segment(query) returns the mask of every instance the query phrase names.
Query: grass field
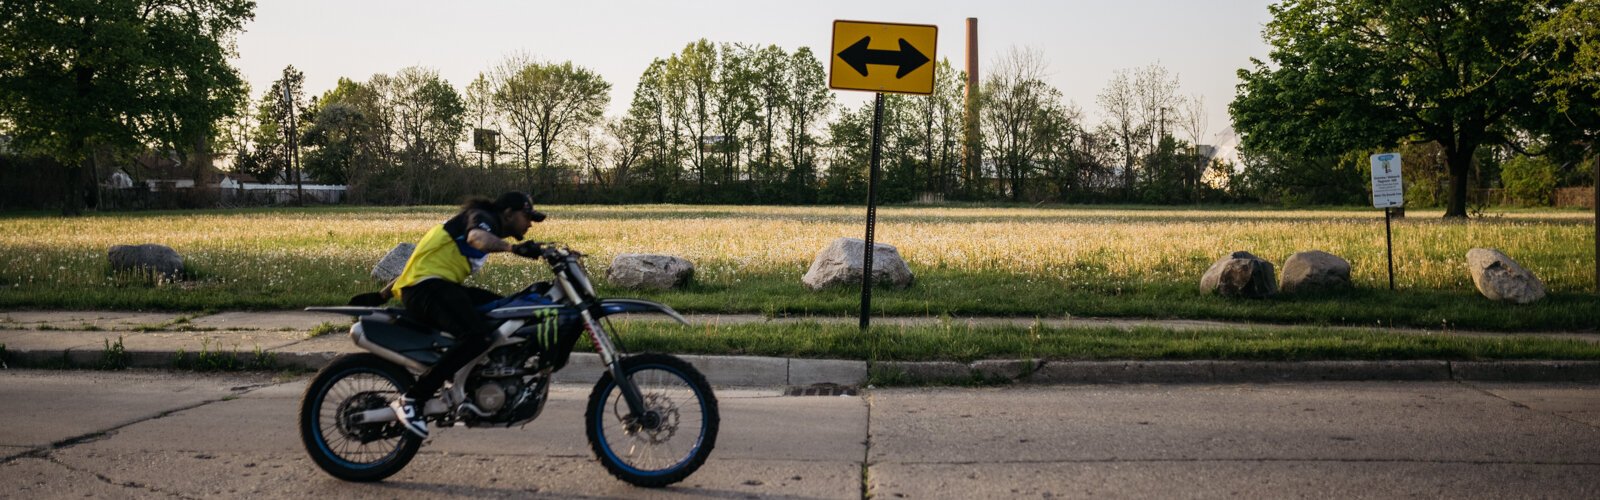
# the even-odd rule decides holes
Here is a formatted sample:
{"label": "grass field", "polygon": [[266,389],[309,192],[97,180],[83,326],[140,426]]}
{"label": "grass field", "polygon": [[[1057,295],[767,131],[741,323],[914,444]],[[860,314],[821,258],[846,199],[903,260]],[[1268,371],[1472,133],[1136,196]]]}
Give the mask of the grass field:
{"label": "grass field", "polygon": [[[1414,211],[1394,227],[1397,292],[1387,291],[1382,214],[1375,210],[1172,209],[1141,208],[968,208],[886,207],[879,210],[878,241],[896,245],[918,277],[911,289],[874,293],[875,312],[895,315],[1120,316],[1196,318],[1349,325],[1394,325],[1501,330],[1592,330],[1600,320],[1600,299],[1595,298],[1592,214],[1572,211],[1517,212],[1463,222],[1442,220],[1438,212]],[[367,276],[372,265],[394,244],[412,240],[453,213],[451,206],[403,208],[336,208],[110,214],[69,219],[47,216],[0,217],[0,308],[198,309],[270,309],[335,304],[376,286]],[[687,312],[757,312],[770,315],[852,315],[860,303],[858,290],[808,291],[798,283],[816,252],[836,237],[861,237],[864,210],[856,207],[546,206],[552,217],[529,232],[533,239],[560,241],[590,254],[590,271],[599,278],[613,255],[632,252],[668,253],[696,262],[696,283],[685,291],[639,294],[602,287],[602,295],[654,297]],[[1313,249],[1330,252],[1350,260],[1358,289],[1333,295],[1244,301],[1201,296],[1197,278],[1215,260],[1233,250],[1247,250],[1280,266],[1292,252]],[[1465,252],[1472,247],[1497,247],[1537,273],[1552,293],[1546,300],[1526,307],[1490,303],[1477,294],[1465,269]],[[171,284],[109,272],[105,251],[114,244],[163,243],[183,253],[191,279]],[[549,275],[541,266],[506,255],[495,255],[476,284],[504,292]]]}

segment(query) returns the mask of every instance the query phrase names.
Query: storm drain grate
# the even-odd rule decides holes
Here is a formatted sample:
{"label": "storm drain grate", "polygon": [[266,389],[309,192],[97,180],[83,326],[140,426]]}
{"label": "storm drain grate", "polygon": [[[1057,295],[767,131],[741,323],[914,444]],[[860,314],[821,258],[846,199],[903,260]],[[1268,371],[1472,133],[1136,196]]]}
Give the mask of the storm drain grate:
{"label": "storm drain grate", "polygon": [[857,387],[826,383],[807,386],[790,386],[784,391],[784,396],[855,396],[859,395],[859,391]]}

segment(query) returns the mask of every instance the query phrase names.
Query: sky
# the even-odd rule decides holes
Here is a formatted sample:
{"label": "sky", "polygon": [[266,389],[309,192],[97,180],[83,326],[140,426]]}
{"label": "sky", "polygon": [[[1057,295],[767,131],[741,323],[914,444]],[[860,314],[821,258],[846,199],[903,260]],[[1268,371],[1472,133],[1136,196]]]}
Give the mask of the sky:
{"label": "sky", "polygon": [[[918,1],[826,0],[776,2],[755,0],[655,1],[627,0],[577,1],[259,0],[254,21],[238,36],[236,64],[257,97],[291,64],[305,74],[307,91],[316,96],[333,87],[340,76],[358,80],[416,65],[433,68],[459,89],[512,53],[526,53],[544,61],[570,61],[595,71],[613,85],[609,115],[621,114],[628,106],[639,75],[654,58],[666,58],[696,39],[778,46],[790,51],[806,45],[820,56],[829,50],[834,19],[938,25],[937,57],[961,68],[965,59],[966,18],[978,18],[980,75],[1015,47],[1036,50],[1046,61],[1050,82],[1082,110],[1090,124],[1101,123],[1104,115],[1094,99],[1116,71],[1158,63],[1180,78],[1180,95],[1203,95],[1208,113],[1209,144],[1230,142],[1221,134],[1230,127],[1226,109],[1233,96],[1237,69],[1248,67],[1250,58],[1265,59],[1269,49],[1259,34],[1270,17],[1267,0]],[[871,98],[868,92],[836,91],[840,103],[854,108]]]}

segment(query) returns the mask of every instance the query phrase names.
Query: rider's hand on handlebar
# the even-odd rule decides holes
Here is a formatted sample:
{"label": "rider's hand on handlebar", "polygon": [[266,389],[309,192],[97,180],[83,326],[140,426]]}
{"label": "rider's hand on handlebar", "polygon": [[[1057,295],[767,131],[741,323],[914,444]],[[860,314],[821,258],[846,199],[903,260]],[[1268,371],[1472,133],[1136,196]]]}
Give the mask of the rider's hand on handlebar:
{"label": "rider's hand on handlebar", "polygon": [[542,243],[534,241],[524,241],[512,246],[511,252],[518,256],[533,259],[537,259],[541,257],[545,248]]}

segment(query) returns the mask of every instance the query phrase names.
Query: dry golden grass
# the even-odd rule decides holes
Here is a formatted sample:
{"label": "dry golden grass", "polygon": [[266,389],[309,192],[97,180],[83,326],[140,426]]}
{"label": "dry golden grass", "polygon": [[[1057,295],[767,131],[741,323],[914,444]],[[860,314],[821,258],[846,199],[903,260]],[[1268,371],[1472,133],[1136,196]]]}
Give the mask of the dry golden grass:
{"label": "dry golden grass", "polygon": [[[895,245],[915,271],[947,271],[1057,279],[1067,282],[1110,281],[1125,283],[1194,282],[1211,262],[1233,250],[1247,250],[1279,265],[1293,252],[1317,249],[1349,259],[1358,286],[1387,286],[1381,211],[1193,210],[885,207],[879,210],[878,241]],[[106,248],[118,244],[158,243],[173,247],[188,258],[189,267],[221,282],[250,283],[286,292],[317,279],[361,280],[374,262],[396,243],[412,240],[453,213],[449,206],[406,209],[343,209],[105,215],[71,219],[32,217],[0,219],[0,283],[12,289],[112,283],[104,267]],[[836,237],[862,237],[864,209],[842,207],[648,206],[546,206],[552,217],[529,232],[532,239],[561,241],[596,257],[590,262],[599,275],[614,254],[636,252],[674,254],[697,262],[701,280],[735,285],[745,276],[802,275],[816,251]],[[1579,212],[1524,212],[1467,221],[1444,221],[1438,212],[1414,211],[1395,223],[1395,271],[1401,288],[1456,289],[1472,286],[1465,270],[1465,252],[1473,247],[1497,247],[1534,271],[1554,291],[1592,291],[1594,265],[1592,215]],[[499,255],[484,279],[493,286],[513,286],[543,271]]]}

